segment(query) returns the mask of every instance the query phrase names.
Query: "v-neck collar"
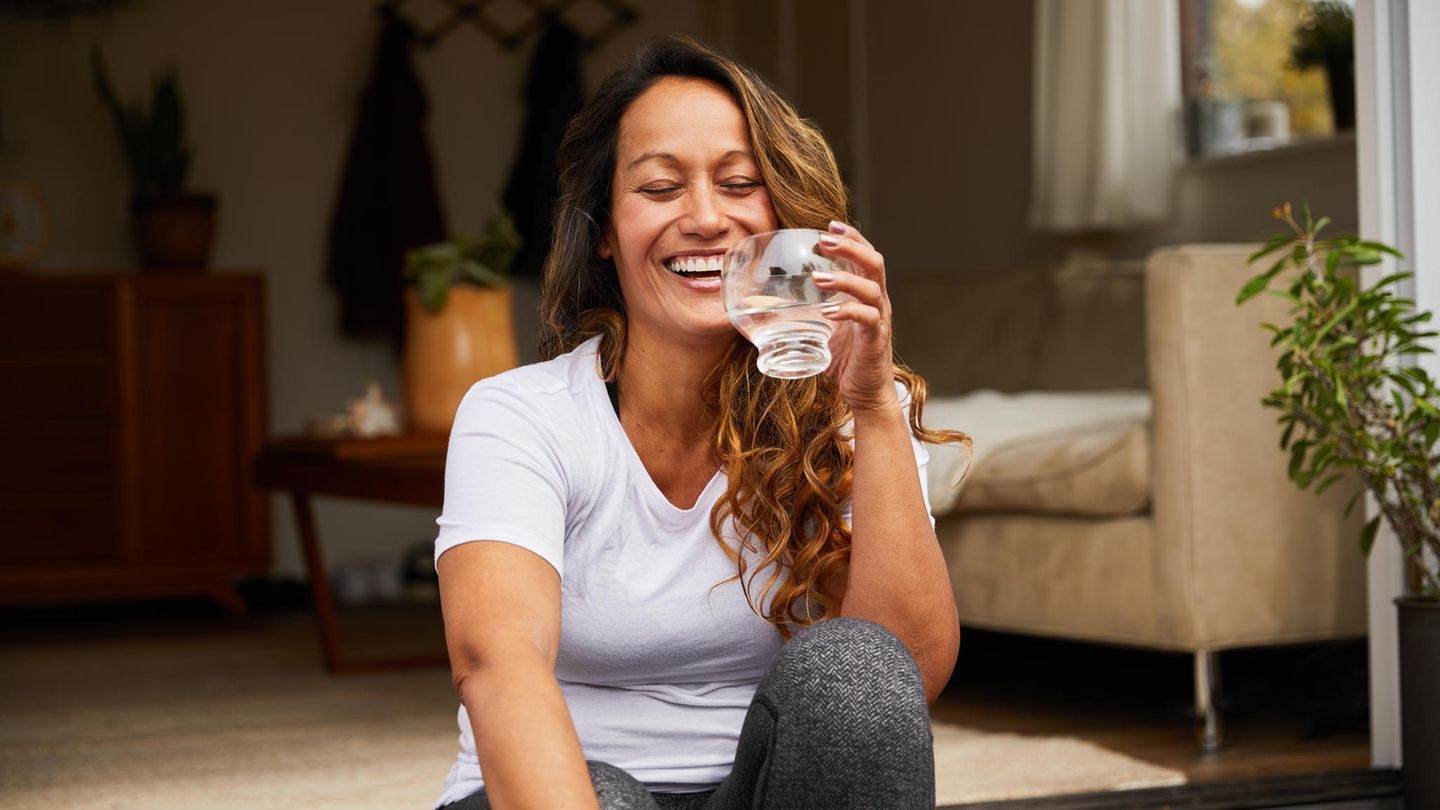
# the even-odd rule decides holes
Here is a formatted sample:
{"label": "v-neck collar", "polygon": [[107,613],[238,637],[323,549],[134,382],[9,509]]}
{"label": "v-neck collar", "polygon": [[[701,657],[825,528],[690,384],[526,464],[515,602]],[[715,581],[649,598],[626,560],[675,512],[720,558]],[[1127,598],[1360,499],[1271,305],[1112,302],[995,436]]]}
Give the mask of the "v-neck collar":
{"label": "v-neck collar", "polygon": [[[709,493],[725,479],[724,468],[718,468],[698,495],[694,504],[687,508],[681,508],[669,500],[650,475],[620,420],[617,406],[612,403],[604,381],[599,374],[598,364],[591,363],[590,384],[587,388],[596,405],[603,413],[601,420],[613,434],[615,440],[622,448],[622,454],[626,456],[636,478],[640,480],[639,488],[646,500],[657,514],[674,519],[690,520],[703,509]],[[597,354],[600,337],[592,338],[591,354]]]}

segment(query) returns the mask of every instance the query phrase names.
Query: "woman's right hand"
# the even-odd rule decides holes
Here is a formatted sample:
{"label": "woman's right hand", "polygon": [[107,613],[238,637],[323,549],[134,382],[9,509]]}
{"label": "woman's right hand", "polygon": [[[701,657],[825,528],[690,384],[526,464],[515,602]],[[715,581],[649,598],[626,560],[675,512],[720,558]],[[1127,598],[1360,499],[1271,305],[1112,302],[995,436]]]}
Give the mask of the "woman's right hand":
{"label": "woman's right hand", "polygon": [[582,750],[554,671],[560,631],[560,579],[557,570],[534,553],[509,543],[480,541],[450,547],[438,559],[442,610],[454,685],[470,721],[488,799],[495,810],[600,810]]}

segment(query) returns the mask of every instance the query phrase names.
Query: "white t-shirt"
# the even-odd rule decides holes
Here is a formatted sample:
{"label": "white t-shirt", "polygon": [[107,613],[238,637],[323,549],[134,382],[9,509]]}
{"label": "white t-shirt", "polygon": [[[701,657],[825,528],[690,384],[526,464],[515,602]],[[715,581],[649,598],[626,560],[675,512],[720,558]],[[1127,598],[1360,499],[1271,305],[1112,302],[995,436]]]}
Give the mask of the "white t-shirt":
{"label": "white t-shirt", "polygon": [[[435,559],[455,545],[480,540],[507,542],[528,549],[550,563],[561,575],[561,632],[555,671],[586,758],[621,767],[654,791],[687,792],[713,788],[730,772],[743,719],[759,682],[782,641],[778,631],[751,611],[738,582],[725,582],[737,572],[709,530],[710,511],[727,486],[727,475],[717,471],[691,508],[682,510],[669,502],[650,477],[617,418],[596,366],[597,337],[564,355],[480,381],[470,389],[459,408],[450,439]],[[447,777],[437,807],[463,798],[484,786],[468,715],[463,705],[458,710],[460,752]],[[914,442],[922,489],[927,455],[922,443]],[[726,528],[727,546],[736,547],[732,528]]]}

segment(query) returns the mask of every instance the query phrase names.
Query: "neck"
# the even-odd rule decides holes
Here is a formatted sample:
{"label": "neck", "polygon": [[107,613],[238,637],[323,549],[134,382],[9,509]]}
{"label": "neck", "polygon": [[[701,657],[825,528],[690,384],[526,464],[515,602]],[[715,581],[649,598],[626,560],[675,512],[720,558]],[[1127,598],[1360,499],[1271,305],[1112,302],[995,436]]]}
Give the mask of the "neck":
{"label": "neck", "polygon": [[706,439],[712,421],[705,411],[701,392],[705,379],[724,356],[729,346],[729,339],[708,342],[699,346],[670,339],[659,339],[640,330],[633,330],[627,335],[626,348],[618,375],[622,418],[631,417],[648,428],[683,441]]}

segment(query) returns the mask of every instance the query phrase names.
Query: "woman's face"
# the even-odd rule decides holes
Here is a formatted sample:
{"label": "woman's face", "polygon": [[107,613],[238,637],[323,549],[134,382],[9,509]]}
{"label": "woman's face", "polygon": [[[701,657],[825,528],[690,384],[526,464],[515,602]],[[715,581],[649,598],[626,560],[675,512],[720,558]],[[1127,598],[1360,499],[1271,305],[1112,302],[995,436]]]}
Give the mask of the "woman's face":
{"label": "woman's face", "polygon": [[633,102],[621,119],[612,189],[610,224],[600,249],[602,258],[614,258],[631,330],[649,330],[672,340],[697,343],[734,336],[721,301],[719,267],[724,251],[745,235],[778,229],[775,213],[754,159],[745,118],[726,90],[710,81],[670,77],[659,80]]}

